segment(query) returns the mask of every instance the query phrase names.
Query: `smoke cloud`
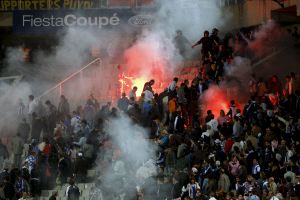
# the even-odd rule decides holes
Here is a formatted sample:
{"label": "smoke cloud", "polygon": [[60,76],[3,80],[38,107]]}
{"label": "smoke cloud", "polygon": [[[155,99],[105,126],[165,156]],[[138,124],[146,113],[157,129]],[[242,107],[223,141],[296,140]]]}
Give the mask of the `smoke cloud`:
{"label": "smoke cloud", "polygon": [[145,139],[147,135],[147,131],[138,125],[134,124],[131,119],[123,115],[113,119],[107,124],[106,130],[113,144],[113,153],[111,154],[106,153],[106,157],[112,158],[112,164],[99,179],[102,182],[100,187],[102,191],[104,199],[112,199],[118,196],[126,195],[125,199],[132,199],[136,198],[137,186],[142,186],[146,180],[157,175],[157,170],[153,159],[155,159],[155,148],[154,144],[150,142],[150,140]]}
{"label": "smoke cloud", "polygon": [[[248,84],[252,74],[256,74],[256,78],[261,77],[270,76],[270,71],[279,72],[282,65],[275,64],[271,64],[270,61],[279,60],[287,62],[288,59],[286,54],[281,54],[288,48],[292,48],[291,44],[291,40],[287,34],[286,30],[279,26],[276,22],[270,20],[253,30],[249,39],[242,35],[243,40],[247,42],[246,47],[236,42],[235,47],[239,51],[237,54],[241,52],[247,52],[249,53],[242,56],[235,56],[231,64],[225,66],[225,78],[219,87],[210,87],[207,92],[203,95],[202,100],[204,106],[215,111],[214,114],[219,114],[219,110],[225,108],[225,113],[229,108],[229,101],[233,99],[242,105],[246,103],[250,97]],[[211,108],[209,104],[216,99],[215,96],[220,97],[218,105]]]}
{"label": "smoke cloud", "polygon": [[[153,15],[155,18],[154,22],[150,28],[145,29],[141,35],[133,45],[125,51],[124,55],[127,67],[125,71],[129,76],[140,76],[145,77],[146,80],[153,78],[158,82],[159,87],[164,89],[172,78],[176,71],[182,66],[184,59],[192,59],[199,58],[199,51],[195,50],[191,51],[191,44],[199,40],[205,30],[210,30],[215,27],[221,28],[231,16],[227,13],[226,18],[221,9],[216,0],[208,1],[176,0],[164,0],[162,1],[156,1],[158,8],[157,12]],[[184,36],[189,40],[189,44],[186,50],[187,57],[183,58],[179,53],[174,40],[177,30],[181,30]]]}

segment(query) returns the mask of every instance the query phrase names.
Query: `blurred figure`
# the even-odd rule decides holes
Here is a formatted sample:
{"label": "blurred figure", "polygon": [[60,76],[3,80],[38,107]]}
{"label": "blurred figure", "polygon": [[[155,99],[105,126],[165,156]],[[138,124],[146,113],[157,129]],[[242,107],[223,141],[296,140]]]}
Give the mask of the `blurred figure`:
{"label": "blurred figure", "polygon": [[66,192],[67,200],[79,200],[80,193],[79,188],[75,185],[75,181],[72,179],[70,179],[69,182],[69,186],[67,188]]}
{"label": "blurred figure", "polygon": [[95,108],[91,99],[88,99],[84,107],[83,112],[83,117],[87,122],[89,125],[93,126],[94,120],[96,113],[96,112]]}
{"label": "blurred figure", "polygon": [[69,113],[70,115],[70,106],[68,101],[64,95],[61,95],[60,100],[58,107],[58,111],[59,117],[60,119],[64,119]]}
{"label": "blurred figure", "polygon": [[33,95],[29,95],[28,99],[29,99],[28,107],[28,111],[29,119],[33,119],[31,117],[33,116],[30,116],[34,113],[32,112],[37,112],[38,103],[36,101]]}
{"label": "blurred figure", "polygon": [[19,125],[17,131],[18,133],[19,131],[20,135],[25,143],[27,143],[29,139],[30,129],[30,127],[29,122],[28,124],[25,118],[23,118],[21,123]]}
{"label": "blurred figure", "polygon": [[58,192],[57,191],[53,191],[51,196],[50,196],[49,200],[56,200],[57,195],[58,197]]}
{"label": "blurred figure", "polygon": [[176,90],[177,84],[179,79],[176,77],[174,77],[173,80],[169,85],[167,89],[169,98],[170,99],[175,96],[176,96]]}
{"label": "blurred figure", "polygon": [[12,143],[13,161],[14,166],[18,168],[21,167],[21,157],[23,152],[24,142],[20,135],[20,133],[17,133],[12,139],[11,143]]}
{"label": "blurred figure", "polygon": [[186,58],[187,54],[188,47],[191,46],[190,42],[188,40],[183,34],[181,30],[177,30],[176,33],[176,35],[174,39],[175,46],[179,53],[182,57]]}
{"label": "blurred figure", "polygon": [[219,31],[217,28],[214,28],[212,31],[212,33],[210,37],[212,44],[212,51],[213,55],[217,55],[215,54],[217,53],[219,49],[219,45],[221,44],[221,40],[218,35]]}
{"label": "blurred figure", "polygon": [[143,92],[146,90],[147,90],[153,93],[154,94],[152,87],[155,83],[155,80],[151,79],[153,80],[149,80],[151,81],[145,83],[144,85]]}
{"label": "blurred figure", "polygon": [[1,138],[0,141],[0,170],[1,170],[3,169],[5,164],[5,160],[9,158],[9,154],[6,146],[3,144]]}
{"label": "blurred figure", "polygon": [[204,36],[198,41],[193,45],[192,44],[192,48],[193,48],[201,44],[202,44],[201,55],[202,53],[202,61],[204,61],[207,57],[211,56],[209,55],[212,48],[212,42],[210,37],[209,36],[209,31],[205,30],[207,31],[204,31]]}
{"label": "blurred figure", "polygon": [[41,140],[40,139],[40,135],[43,128],[43,123],[41,119],[41,117],[40,119],[34,111],[32,114],[32,116],[31,133],[31,139],[33,139],[37,141]]}
{"label": "blurred figure", "polygon": [[129,99],[134,101],[138,100],[136,98],[136,93],[138,88],[137,88],[135,85],[129,93]]}
{"label": "blurred figure", "polygon": [[24,104],[22,99],[20,97],[19,102],[18,111],[18,115],[19,119],[23,119],[24,118],[26,113],[25,114],[26,110],[25,112],[26,107],[25,104]]}
{"label": "blurred figure", "polygon": [[46,123],[47,131],[50,137],[51,136],[53,135],[54,128],[56,127],[57,113],[57,108],[49,101],[51,100],[47,100],[45,103],[46,107]]}
{"label": "blurred figure", "polygon": [[127,112],[129,104],[129,100],[126,96],[126,93],[122,93],[122,97],[119,99],[117,104],[119,109],[124,112]]}

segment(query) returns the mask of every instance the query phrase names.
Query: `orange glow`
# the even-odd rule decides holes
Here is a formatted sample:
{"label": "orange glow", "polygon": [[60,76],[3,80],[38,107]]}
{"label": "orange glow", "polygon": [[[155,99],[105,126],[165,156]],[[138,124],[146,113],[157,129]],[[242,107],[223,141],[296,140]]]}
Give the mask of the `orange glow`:
{"label": "orange glow", "polygon": [[147,79],[143,77],[138,77],[140,78],[132,79],[132,87],[135,86],[139,89],[137,90],[136,94],[138,97],[142,95],[141,94],[143,90],[144,84],[148,81]]}
{"label": "orange glow", "polygon": [[138,89],[136,93],[136,94],[138,97],[142,95],[141,94],[143,90],[144,85],[148,80],[144,77],[140,77],[136,78],[129,76],[124,75],[124,73],[120,76],[119,80],[121,89],[120,87],[121,96],[123,92],[125,92],[127,96],[129,92],[135,85]]}
{"label": "orange glow", "polygon": [[157,40],[156,38],[151,38],[151,37],[140,41],[128,49],[124,53],[124,57],[126,61],[126,65],[124,66],[123,71],[126,75],[126,79],[130,79],[131,89],[134,85],[138,87],[137,96],[140,96],[143,88],[144,84],[154,78],[155,82],[153,86],[153,90],[158,93],[163,91],[173,77],[173,72],[172,67],[167,52]]}
{"label": "orange glow", "polygon": [[203,114],[206,115],[206,111],[209,110],[211,110],[213,114],[214,114],[216,118],[219,117],[220,111],[221,109],[225,111],[225,113],[227,113],[229,109],[229,102],[225,94],[220,88],[216,86],[212,86],[212,87],[208,89],[205,93],[203,97],[203,105],[205,105]]}
{"label": "orange glow", "polygon": [[[224,110],[225,112],[225,114],[229,111],[230,107],[230,97],[227,97],[226,92],[217,86],[211,86],[204,94],[202,97],[203,112],[203,116],[207,116],[206,115],[207,110],[211,110],[215,117],[216,118],[220,116],[220,110]],[[243,107],[242,106],[238,101],[237,103],[237,99],[234,99],[235,101],[236,108],[240,109]]]}

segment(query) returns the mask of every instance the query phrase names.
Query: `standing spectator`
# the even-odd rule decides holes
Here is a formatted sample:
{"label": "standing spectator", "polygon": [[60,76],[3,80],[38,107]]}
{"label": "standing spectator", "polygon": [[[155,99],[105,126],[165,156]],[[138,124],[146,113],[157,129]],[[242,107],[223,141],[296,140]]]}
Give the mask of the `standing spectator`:
{"label": "standing spectator", "polygon": [[233,155],[230,162],[229,162],[228,166],[228,170],[231,176],[233,177],[237,177],[239,171],[240,165],[239,161],[236,155]]}
{"label": "standing spectator", "polygon": [[173,98],[169,100],[168,105],[169,119],[169,123],[172,123],[175,119],[175,113],[177,109],[177,104],[176,97],[173,97]]}
{"label": "standing spectator", "polygon": [[60,155],[60,158],[58,164],[58,176],[60,180],[60,183],[63,184],[67,182],[67,178],[72,174],[71,165],[70,167],[70,162],[69,158],[63,155]]}
{"label": "standing spectator", "polygon": [[35,168],[36,168],[37,160],[37,155],[35,151],[31,150],[30,154],[26,159],[25,161],[27,164],[29,172],[30,175]]}
{"label": "standing spectator", "polygon": [[260,101],[261,101],[263,97],[267,92],[267,86],[263,79],[264,78],[259,78],[257,85],[257,96],[259,100]]}
{"label": "standing spectator", "polygon": [[64,119],[64,117],[68,115],[69,113],[70,115],[70,106],[68,101],[64,95],[61,95],[60,100],[58,107],[58,113],[60,117],[60,119]]}
{"label": "standing spectator", "polygon": [[29,95],[28,99],[29,97],[28,112],[28,113],[30,117],[31,120],[31,114],[32,116],[33,112],[37,112],[38,103],[36,101],[33,95]]}
{"label": "standing spectator", "polygon": [[176,96],[176,88],[178,80],[178,79],[176,76],[171,83],[169,85],[167,89],[169,98],[173,98],[171,97]]}
{"label": "standing spectator", "polygon": [[251,78],[248,84],[249,88],[249,92],[251,97],[253,96],[254,98],[257,94],[257,81],[256,76],[257,75],[253,74],[252,73]]}
{"label": "standing spectator", "polygon": [[6,159],[10,158],[9,157],[8,150],[7,152],[7,147],[3,144],[1,138],[0,141],[0,170],[2,170],[5,165],[6,161]]}
{"label": "standing spectator", "polygon": [[117,104],[119,109],[124,112],[127,112],[129,104],[129,100],[126,96],[126,93],[122,93],[122,97],[119,99]]}
{"label": "standing spectator", "polygon": [[72,179],[69,180],[69,185],[66,190],[66,192],[67,200],[78,200],[80,195],[80,193],[79,189],[75,184],[74,180]]}
{"label": "standing spectator", "polygon": [[209,36],[209,31],[205,30],[207,31],[204,31],[204,36],[197,42],[193,45],[192,44],[192,48],[196,47],[198,45],[202,44],[202,47],[201,51],[202,55],[202,61],[204,61],[206,57],[209,57],[209,54],[211,50],[212,46],[212,42],[210,37]]}
{"label": "standing spectator", "polygon": [[29,191],[29,185],[27,181],[23,178],[20,176],[18,176],[15,184],[16,196],[18,199],[22,197],[24,193],[28,193]]}
{"label": "standing spectator", "polygon": [[197,182],[196,181],[193,177],[190,182],[187,186],[182,188],[182,190],[184,193],[187,192],[190,199],[196,199],[196,194],[198,189],[200,189],[199,183]]}
{"label": "standing spectator", "polygon": [[16,168],[17,166],[17,168],[21,167],[21,158],[23,151],[24,144],[23,140],[20,135],[20,133],[17,133],[12,139],[12,146],[13,158],[13,162]]}
{"label": "standing spectator", "polygon": [[25,112],[26,107],[25,104],[24,104],[22,99],[20,97],[19,101],[18,112],[18,118],[20,119],[24,119],[22,118],[26,117],[26,112],[25,114],[26,110]]}
{"label": "standing spectator", "polygon": [[50,196],[49,200],[56,200],[57,195],[58,197],[58,192],[57,191],[53,191],[52,195]]}
{"label": "standing spectator", "polygon": [[87,122],[90,126],[93,126],[94,120],[96,113],[96,112],[95,108],[91,99],[88,99],[84,107],[83,112],[83,117]]}
{"label": "standing spectator", "polygon": [[137,100],[136,95],[137,89],[138,89],[135,85],[129,93],[129,99],[134,101],[135,102]]}
{"label": "standing spectator", "polygon": [[234,121],[233,126],[233,133],[232,133],[234,138],[237,138],[241,136],[243,131],[242,124],[241,126],[240,118],[236,116],[233,117],[233,123]]}
{"label": "standing spectator", "polygon": [[187,47],[189,47],[191,45],[187,38],[184,36],[181,30],[177,30],[176,33],[176,37],[175,35],[174,42],[175,46],[179,52],[179,53],[182,57],[186,58],[187,54],[187,49],[188,51]]}
{"label": "standing spectator", "polygon": [[71,123],[72,133],[77,134],[80,132],[81,128],[81,122],[80,118],[81,119],[79,114],[75,111],[73,111],[73,115],[71,119]]}
{"label": "standing spectator", "polygon": [[47,131],[49,135],[49,136],[53,136],[53,132],[55,127],[56,127],[57,114],[57,110],[55,106],[48,100],[45,102],[46,108],[46,119]]}
{"label": "standing spectator", "polygon": [[96,112],[100,109],[100,105],[98,101],[94,96],[93,94],[90,95],[90,99],[92,102],[92,106],[93,104],[94,109]]}
{"label": "standing spectator", "polygon": [[10,178],[11,177],[7,176],[4,179],[4,187],[3,191],[4,189],[5,198],[11,200],[13,200],[16,192],[15,187],[10,180]]}
{"label": "standing spectator", "polygon": [[41,118],[39,118],[35,112],[32,113],[32,117],[31,134],[31,139],[33,139],[38,142],[39,142],[40,139],[40,135],[43,128],[43,123]]}
{"label": "standing spectator", "polygon": [[142,93],[144,93],[144,103],[147,102],[152,102],[152,101],[154,97],[153,91],[152,93],[151,91],[147,89],[148,90],[146,90]]}
{"label": "standing spectator", "polygon": [[28,124],[25,118],[23,118],[21,123],[19,125],[17,130],[20,134],[20,135],[23,139],[23,140],[25,143],[28,142],[29,138],[30,131],[30,127],[29,122]]}
{"label": "standing spectator", "polygon": [[0,141],[0,170],[2,170],[6,162],[6,158],[7,159],[9,158],[9,154],[6,146],[3,144],[1,138]]}
{"label": "standing spectator", "polygon": [[252,176],[257,179],[260,177],[261,168],[256,158],[254,158],[253,161],[252,172]]}
{"label": "standing spectator", "polygon": [[228,193],[230,188],[230,180],[227,174],[226,174],[224,169],[221,169],[221,173],[220,177],[218,181],[218,190],[224,192],[224,193]]}
{"label": "standing spectator", "polygon": [[143,92],[147,90],[153,93],[155,92],[153,91],[152,87],[155,83],[155,80],[151,79],[153,80],[149,80],[151,81],[145,83],[143,88]]}

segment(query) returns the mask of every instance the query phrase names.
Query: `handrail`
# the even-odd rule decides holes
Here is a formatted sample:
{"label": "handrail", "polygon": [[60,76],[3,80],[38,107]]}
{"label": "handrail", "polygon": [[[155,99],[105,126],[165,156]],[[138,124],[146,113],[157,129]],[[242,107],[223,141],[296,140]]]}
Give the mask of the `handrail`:
{"label": "handrail", "polygon": [[100,58],[96,58],[96,59],[92,61],[79,70],[73,73],[66,78],[62,81],[57,84],[53,87],[47,90],[38,97],[38,99],[39,99],[52,91],[59,87],[61,87],[61,85],[73,77],[80,73],[84,70],[90,66],[94,63],[98,62],[98,61],[102,62],[102,59]]}

